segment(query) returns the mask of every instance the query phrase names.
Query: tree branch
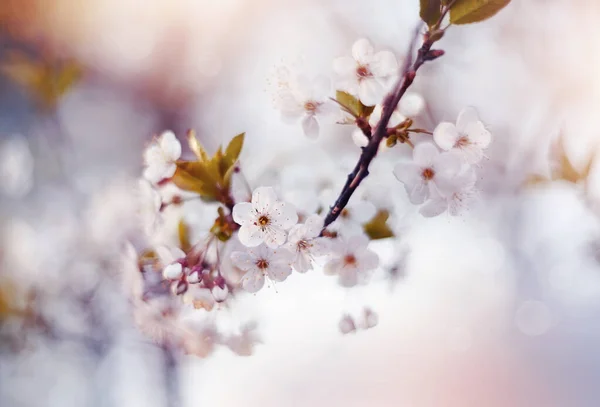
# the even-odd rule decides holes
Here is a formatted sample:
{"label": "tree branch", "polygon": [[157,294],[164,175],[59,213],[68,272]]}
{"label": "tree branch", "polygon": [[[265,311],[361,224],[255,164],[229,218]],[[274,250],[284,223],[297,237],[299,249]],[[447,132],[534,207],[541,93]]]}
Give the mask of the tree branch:
{"label": "tree branch", "polygon": [[[360,157],[354,169],[348,176],[346,183],[343,188],[335,203],[330,209],[325,219],[322,234],[326,227],[335,221],[348,203],[351,197],[359,185],[369,174],[369,165],[376,155],[380,144],[387,134],[387,126],[392,114],[399,102],[413,82],[417,71],[425,62],[433,60],[443,55],[443,51],[430,49],[442,35],[432,36],[437,30],[427,32],[424,36],[424,41],[417,53],[416,59],[412,63],[412,56],[418,40],[421,24],[417,29],[410,45],[402,71],[402,75],[392,91],[385,98],[383,104],[382,117],[373,132],[368,144],[363,149]],[[435,28],[439,27],[442,17]]]}

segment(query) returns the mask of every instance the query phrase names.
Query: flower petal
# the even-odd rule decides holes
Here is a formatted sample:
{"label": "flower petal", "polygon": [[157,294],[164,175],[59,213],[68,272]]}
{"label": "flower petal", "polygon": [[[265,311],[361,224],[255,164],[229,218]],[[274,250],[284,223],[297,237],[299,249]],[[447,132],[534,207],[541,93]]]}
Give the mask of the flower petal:
{"label": "flower petal", "polygon": [[398,110],[404,115],[409,117],[413,117],[417,116],[422,113],[425,107],[425,99],[418,93],[413,92],[409,92],[404,95],[400,101]]}
{"label": "flower petal", "polygon": [[491,142],[491,133],[487,130],[482,122],[479,121],[468,124],[465,129],[465,133],[468,137],[470,142],[478,146],[483,149],[487,148]]}
{"label": "flower petal", "polygon": [[[382,114],[383,106],[382,104],[377,104],[373,110],[369,118],[369,125],[373,128],[375,128],[379,122],[381,118]],[[390,126],[388,127],[392,127],[394,126]]]}
{"label": "flower petal", "polygon": [[432,143],[428,142],[424,142],[415,146],[413,153],[413,157],[414,163],[423,168],[431,166],[436,158],[440,155],[439,151],[436,146]]}
{"label": "flower petal", "polygon": [[302,252],[299,252],[296,257],[296,258],[293,263],[293,266],[296,271],[300,273],[304,273],[312,269],[312,266],[311,261],[309,257],[306,253]]}
{"label": "flower petal", "polygon": [[386,77],[394,75],[398,73],[398,64],[397,60],[395,56],[392,52],[388,51],[380,51],[374,55],[370,64],[370,68],[372,73],[377,77],[386,78]]}
{"label": "flower petal", "polygon": [[311,98],[316,101],[319,102],[326,100],[329,96],[331,91],[331,82],[329,78],[322,75],[318,75],[313,81],[311,88]]}
{"label": "flower petal", "polygon": [[374,252],[370,250],[365,250],[359,255],[357,257],[358,264],[361,271],[369,271],[375,269],[379,266],[379,259],[378,255]]}
{"label": "flower petal", "polygon": [[443,213],[448,209],[448,205],[446,199],[439,197],[440,198],[431,199],[427,201],[424,205],[422,205],[419,211],[424,217],[434,217],[439,215]]}
{"label": "flower petal", "polygon": [[243,289],[250,293],[254,293],[260,290],[264,285],[264,276],[261,271],[256,269],[257,270],[252,270],[247,272],[242,278],[242,285]]}
{"label": "flower petal", "polygon": [[252,197],[252,205],[254,209],[261,213],[269,213],[277,201],[277,195],[272,187],[259,187],[254,190]]}
{"label": "flower petal", "polygon": [[339,76],[343,78],[356,78],[356,71],[357,65],[356,60],[350,57],[345,56],[343,57],[339,57],[334,59],[333,64],[333,69],[335,73]]}
{"label": "flower petal", "polygon": [[358,285],[358,273],[355,267],[350,268],[346,267],[341,269],[339,273],[339,277],[338,281],[341,286],[346,287],[352,287]]}
{"label": "flower petal", "polygon": [[442,149],[446,151],[452,149],[455,145],[460,136],[456,127],[454,124],[447,122],[443,122],[438,124],[433,133],[433,138],[437,145]]}
{"label": "flower petal", "polygon": [[233,220],[240,225],[245,225],[243,224],[255,222],[254,221],[256,217],[256,213],[253,208],[253,204],[246,202],[240,202],[234,206],[232,213]]}
{"label": "flower petal", "polygon": [[360,251],[365,250],[369,243],[369,239],[366,235],[362,234],[360,235],[356,235],[349,238],[346,242],[346,252],[355,254],[355,253]]}
{"label": "flower petal", "polygon": [[358,40],[353,44],[352,49],[352,55],[355,60],[361,64],[365,65],[369,63],[372,58],[374,53],[374,49],[369,40],[363,38]]}
{"label": "flower petal", "polygon": [[459,152],[455,151],[450,151],[437,155],[434,159],[433,164],[436,174],[436,178],[439,176],[453,177],[457,175],[460,171],[463,164],[461,156]]}
{"label": "flower petal", "polygon": [[287,235],[283,229],[275,227],[268,227],[264,236],[264,243],[270,248],[277,248],[285,243]]}
{"label": "flower petal", "polygon": [[302,122],[302,126],[305,136],[311,139],[316,139],[319,135],[319,124],[314,114],[308,114],[303,117]]}
{"label": "flower petal", "polygon": [[270,279],[279,282],[284,281],[292,272],[290,264],[280,263],[276,263],[274,264],[270,264],[267,270],[267,274]]}
{"label": "flower petal", "polygon": [[354,143],[357,147],[364,147],[368,145],[369,140],[360,129],[355,129],[352,133],[352,139]]}
{"label": "flower petal", "polygon": [[231,260],[233,264],[240,269],[246,271],[252,269],[255,265],[256,258],[248,252],[236,251],[231,254]]}
{"label": "flower petal", "polygon": [[264,231],[259,227],[253,224],[247,223],[240,227],[238,234],[238,238],[240,242],[244,245],[248,247],[255,247],[261,244],[267,237]]}
{"label": "flower petal", "polygon": [[408,188],[411,189],[418,183],[421,182],[420,168],[411,161],[401,161],[395,165],[393,172],[394,176]]}
{"label": "flower petal", "polygon": [[316,237],[319,235],[323,227],[324,220],[320,215],[313,214],[307,218],[304,224],[305,228],[305,236],[309,238]]}
{"label": "flower petal", "polygon": [[409,187],[405,184],[405,188],[407,192],[409,199],[411,203],[416,205],[421,204],[429,197],[429,190],[428,186],[425,182],[421,181]]}
{"label": "flower petal", "polygon": [[160,147],[168,160],[175,161],[180,158],[182,149],[180,143],[172,131],[166,131],[161,134],[159,139],[159,143]]}
{"label": "flower petal", "polygon": [[311,240],[310,245],[311,245],[310,250],[310,254],[315,257],[319,257],[327,255],[331,252],[331,244],[330,239],[321,237]]}
{"label": "flower petal", "polygon": [[372,106],[377,104],[381,102],[385,94],[385,90],[383,86],[377,79],[373,78],[365,78],[360,81],[359,86],[358,95],[360,100],[364,105],[368,106]]}
{"label": "flower petal", "polygon": [[457,119],[456,125],[458,132],[462,134],[466,134],[467,125],[480,121],[478,113],[476,109],[472,107],[467,107],[460,112]]}
{"label": "flower petal", "polygon": [[298,222],[298,216],[295,207],[291,204],[283,202],[278,202],[272,206],[271,215],[273,224],[279,226],[284,230],[288,230]]}

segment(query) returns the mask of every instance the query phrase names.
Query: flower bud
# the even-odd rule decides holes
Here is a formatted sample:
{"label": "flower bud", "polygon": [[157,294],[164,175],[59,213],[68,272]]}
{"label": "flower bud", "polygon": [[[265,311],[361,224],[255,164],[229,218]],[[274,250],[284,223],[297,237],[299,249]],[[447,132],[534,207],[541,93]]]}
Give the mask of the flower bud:
{"label": "flower bud", "polygon": [[172,283],[171,288],[172,293],[176,295],[181,295],[185,293],[187,291],[188,287],[188,283],[184,280],[179,280],[177,281]]}
{"label": "flower bud", "polygon": [[215,285],[212,289],[212,294],[216,302],[221,302],[225,301],[228,295],[229,291],[228,292],[228,288],[225,284],[223,288],[218,285]]}
{"label": "flower bud", "polygon": [[180,279],[183,275],[183,267],[181,263],[178,262],[167,265],[163,270],[163,277],[166,279],[171,280],[175,280]]}

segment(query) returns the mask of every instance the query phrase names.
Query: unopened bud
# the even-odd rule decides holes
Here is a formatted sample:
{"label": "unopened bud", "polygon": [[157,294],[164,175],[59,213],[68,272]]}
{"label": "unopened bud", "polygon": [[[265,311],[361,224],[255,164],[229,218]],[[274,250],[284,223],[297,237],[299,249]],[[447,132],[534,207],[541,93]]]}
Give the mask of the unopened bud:
{"label": "unopened bud", "polygon": [[188,283],[184,280],[179,280],[177,281],[172,283],[171,288],[172,293],[176,295],[181,295],[185,293],[187,291],[188,287]]}

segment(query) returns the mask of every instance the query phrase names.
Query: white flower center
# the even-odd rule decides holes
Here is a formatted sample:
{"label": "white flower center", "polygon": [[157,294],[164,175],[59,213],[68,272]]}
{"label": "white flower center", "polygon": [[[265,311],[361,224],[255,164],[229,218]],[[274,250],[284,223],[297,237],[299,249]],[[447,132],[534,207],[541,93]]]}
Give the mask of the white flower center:
{"label": "white flower center", "polygon": [[265,215],[260,215],[258,218],[257,223],[255,224],[263,229],[271,223],[271,221],[269,217]]}
{"label": "white flower center", "polygon": [[356,257],[352,254],[348,254],[343,258],[344,266],[356,266],[357,261]]}
{"label": "white flower center", "polygon": [[310,245],[307,240],[303,239],[297,242],[297,250],[300,251],[304,251],[309,249]]}

